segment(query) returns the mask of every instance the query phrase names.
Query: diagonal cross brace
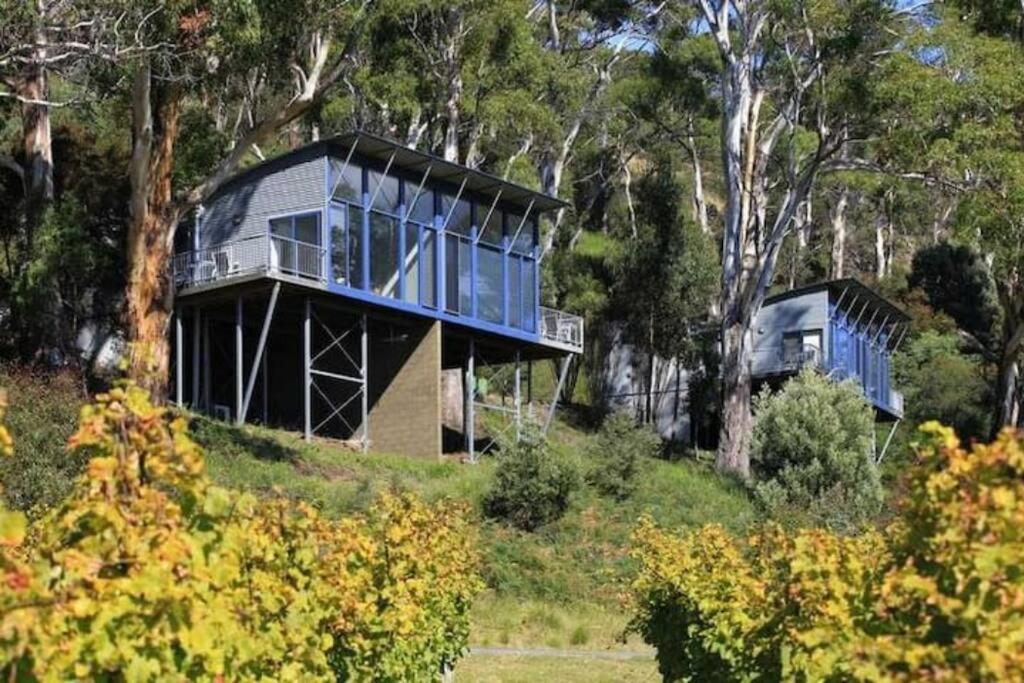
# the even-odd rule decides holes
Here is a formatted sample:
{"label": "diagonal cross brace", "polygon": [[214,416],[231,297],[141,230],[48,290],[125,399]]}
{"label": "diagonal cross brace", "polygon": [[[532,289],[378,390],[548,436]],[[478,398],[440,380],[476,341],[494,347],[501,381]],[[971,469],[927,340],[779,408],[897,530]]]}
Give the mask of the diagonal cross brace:
{"label": "diagonal cross brace", "polygon": [[281,286],[281,282],[276,282],[273,287],[263,323],[252,367],[249,376],[239,417],[239,424],[243,424],[246,418],[255,384],[257,374],[264,352],[269,331]]}

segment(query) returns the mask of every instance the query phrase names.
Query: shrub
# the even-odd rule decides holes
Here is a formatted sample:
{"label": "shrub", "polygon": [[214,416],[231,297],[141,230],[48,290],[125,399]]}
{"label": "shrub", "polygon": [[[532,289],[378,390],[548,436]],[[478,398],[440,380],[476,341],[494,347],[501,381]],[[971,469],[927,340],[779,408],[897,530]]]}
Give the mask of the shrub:
{"label": "shrub", "polygon": [[519,442],[504,444],[500,454],[493,484],[483,500],[485,515],[504,520],[522,530],[531,531],[560,518],[569,507],[571,496],[580,486],[580,477],[577,468],[563,456],[548,448],[545,440],[538,430],[532,427],[525,429]]}
{"label": "shrub", "polygon": [[752,448],[752,467],[755,478],[754,494],[759,503],[771,513],[807,511],[812,522],[834,526],[855,525],[876,512],[882,502],[882,489],[877,468],[871,456],[873,436],[873,411],[855,385],[847,382],[837,384],[811,369],[791,380],[777,393],[763,392],[756,398]]}
{"label": "shrub", "polygon": [[455,506],[427,507],[410,497],[383,496],[368,515],[332,523],[307,506],[280,500],[263,501],[211,485],[205,475],[202,451],[187,436],[185,420],[151,405],[145,392],[132,385],[102,395],[84,410],[70,448],[89,460],[86,472],[63,503],[29,528],[25,545],[24,518],[0,510],[0,564],[6,585],[0,595],[0,673],[9,680],[338,680],[369,679],[429,681],[461,654],[467,642],[469,604],[479,585],[465,510]]}
{"label": "shrub", "polygon": [[9,506],[35,517],[61,501],[70,491],[76,478],[84,470],[85,458],[68,451],[66,444],[76,427],[79,406],[83,397],[80,378],[72,371],[57,371],[6,365],[0,368],[0,386],[7,387],[11,401],[7,417],[10,433],[20,446],[12,457],[0,459],[0,478],[4,483],[4,498]]}
{"label": "shrub", "polygon": [[636,478],[643,460],[656,456],[661,445],[659,437],[649,427],[637,425],[630,415],[620,411],[607,418],[588,449],[589,468],[586,479],[603,494],[621,500],[628,498],[637,488]]}
{"label": "shrub", "polygon": [[678,535],[666,533],[645,519],[635,532],[633,554],[640,568],[632,587],[635,609],[632,628],[658,649],[659,666],[666,680],[926,680],[1024,680],[1024,575],[1019,564],[1024,552],[1024,439],[1008,430],[993,444],[964,451],[951,430],[931,423],[924,428],[926,442],[918,448],[918,462],[909,474],[900,518],[886,529],[846,538],[818,528],[790,535],[772,523],[740,543],[715,524]]}

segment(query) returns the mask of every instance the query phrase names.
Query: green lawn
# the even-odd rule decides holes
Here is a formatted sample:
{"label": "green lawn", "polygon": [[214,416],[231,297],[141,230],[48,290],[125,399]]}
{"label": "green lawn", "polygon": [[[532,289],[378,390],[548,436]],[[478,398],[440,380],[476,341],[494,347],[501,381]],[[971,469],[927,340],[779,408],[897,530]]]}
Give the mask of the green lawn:
{"label": "green lawn", "polygon": [[[648,651],[636,635],[622,640],[629,616],[621,603],[630,575],[629,536],[640,515],[649,514],[661,524],[677,527],[715,521],[739,532],[754,518],[754,511],[742,488],[714,473],[710,466],[690,460],[646,462],[636,495],[623,503],[608,500],[587,487],[576,497],[570,510],[560,521],[528,534],[479,517],[480,503],[493,477],[494,461],[486,456],[478,465],[418,460],[392,454],[357,454],[325,440],[307,444],[294,434],[248,426],[243,429],[197,417],[192,429],[207,451],[207,461],[212,477],[223,485],[307,500],[333,516],[365,509],[380,491],[390,489],[414,491],[427,500],[454,499],[468,502],[480,525],[483,574],[488,588],[474,606],[471,641],[475,646]],[[579,661],[542,658],[474,656],[460,666],[460,680],[503,681],[530,680],[652,680],[656,674],[653,662],[599,661],[581,668],[599,677],[571,678],[580,667]],[[589,434],[565,422],[555,422],[551,442],[570,457],[581,458]]]}
{"label": "green lawn", "polygon": [[455,669],[455,679],[457,683],[535,683],[539,681],[549,683],[653,683],[660,680],[654,660],[640,660],[618,661],[544,657],[476,655],[472,654],[458,663]]}

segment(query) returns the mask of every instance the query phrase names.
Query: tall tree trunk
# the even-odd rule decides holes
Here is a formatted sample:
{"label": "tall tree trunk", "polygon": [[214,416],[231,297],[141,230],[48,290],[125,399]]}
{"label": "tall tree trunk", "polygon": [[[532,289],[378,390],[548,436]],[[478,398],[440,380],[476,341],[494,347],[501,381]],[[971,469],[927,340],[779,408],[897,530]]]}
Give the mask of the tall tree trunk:
{"label": "tall tree trunk", "polygon": [[129,376],[151,391],[157,400],[163,400],[167,395],[169,358],[169,325],[173,307],[174,292],[169,272],[179,211],[172,200],[172,176],[175,144],[178,131],[182,93],[179,84],[163,82],[154,88],[148,64],[137,70],[133,91],[133,153],[131,163],[131,217],[127,238],[129,272],[126,294],[126,324],[130,346]]}
{"label": "tall tree trunk", "polygon": [[[28,206],[28,221],[27,246],[30,254],[34,245],[35,229],[43,211],[53,200],[53,146],[50,131],[50,107],[45,102],[49,96],[46,68],[42,65],[47,53],[43,45],[35,50],[35,59],[31,60],[25,68],[20,95],[28,100],[22,106],[22,126],[27,175],[26,182]],[[37,40],[45,40],[45,34],[41,33]]]}
{"label": "tall tree trunk", "polygon": [[459,162],[459,148],[460,116],[464,84],[461,71],[461,36],[463,25],[461,11],[450,7],[445,14],[445,29],[447,37],[443,53],[446,75],[448,80],[444,106],[445,116],[445,125],[443,149],[443,157],[446,161]]}
{"label": "tall tree trunk", "polygon": [[845,261],[847,230],[847,211],[849,199],[849,190],[845,185],[840,188],[839,197],[830,211],[830,217],[832,228],[832,238],[830,272],[830,278],[835,279],[844,278],[845,269]]}
{"label": "tall tree trunk", "polygon": [[1020,403],[1020,380],[1019,376],[1021,347],[1024,342],[1024,320],[1019,303],[1020,297],[1015,295],[1014,288],[1006,285],[999,287],[999,297],[1004,319],[1002,327],[1001,346],[998,363],[998,372],[995,413],[996,420],[993,426],[993,437],[1003,427],[1016,425],[1021,418]]}
{"label": "tall tree trunk", "polygon": [[753,420],[751,406],[752,382],[751,371],[752,349],[752,335],[748,325],[738,322],[722,326],[722,419],[716,463],[719,469],[736,474],[744,478],[749,477],[749,458],[750,440]]}
{"label": "tall tree trunk", "polygon": [[691,161],[693,177],[692,209],[695,218],[703,234],[710,234],[710,229],[707,206],[704,190],[702,165],[693,134],[692,119],[688,128],[686,145]]}
{"label": "tall tree trunk", "polygon": [[880,214],[875,221],[875,274],[877,280],[881,280],[886,276],[888,269],[886,247],[886,233],[887,227],[885,214]]}

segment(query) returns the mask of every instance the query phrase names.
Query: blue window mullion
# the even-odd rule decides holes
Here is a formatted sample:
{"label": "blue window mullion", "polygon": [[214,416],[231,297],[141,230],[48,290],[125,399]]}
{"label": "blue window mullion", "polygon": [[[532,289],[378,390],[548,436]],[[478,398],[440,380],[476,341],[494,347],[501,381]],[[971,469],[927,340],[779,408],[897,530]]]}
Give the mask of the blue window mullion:
{"label": "blue window mullion", "polygon": [[478,302],[477,271],[478,265],[477,244],[476,240],[477,230],[476,226],[472,225],[470,231],[470,311],[471,317],[478,318]]}
{"label": "blue window mullion", "polygon": [[442,312],[447,310],[446,293],[446,261],[447,238],[443,229],[443,218],[441,214],[441,196],[439,192],[433,193],[434,203],[435,247],[436,258],[435,281],[437,310]]}
{"label": "blue window mullion", "polygon": [[425,227],[417,223],[417,252],[416,256],[417,264],[417,304],[424,305],[426,301],[425,292],[425,258],[424,253]]}
{"label": "blue window mullion", "polygon": [[399,218],[398,233],[398,256],[397,260],[398,270],[398,300],[406,301],[406,277],[405,273],[406,243],[406,225],[407,221],[406,210],[404,199],[404,182],[399,179],[399,201],[398,214]]}
{"label": "blue window mullion", "polygon": [[370,211],[369,176],[367,168],[362,168],[362,183],[363,187],[362,198],[362,205],[361,246],[360,244],[362,265],[361,280],[361,288],[367,291],[370,291],[370,246],[369,242],[370,228]]}

